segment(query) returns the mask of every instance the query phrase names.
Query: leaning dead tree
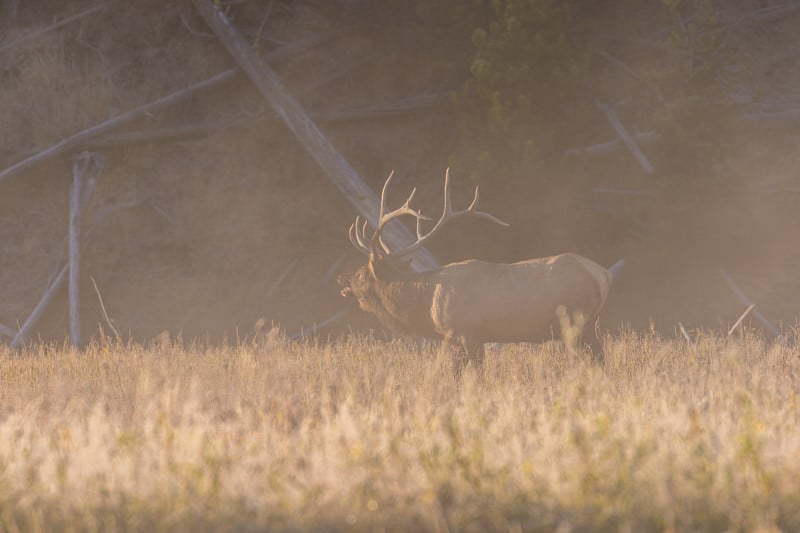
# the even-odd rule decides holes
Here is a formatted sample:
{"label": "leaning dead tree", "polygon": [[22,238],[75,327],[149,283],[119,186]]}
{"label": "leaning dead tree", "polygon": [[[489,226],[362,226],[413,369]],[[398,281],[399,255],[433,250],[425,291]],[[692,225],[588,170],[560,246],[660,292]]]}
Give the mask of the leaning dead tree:
{"label": "leaning dead tree", "polygon": [[92,161],[92,154],[85,152],[74,159],[73,166],[73,182],[70,194],[69,239],[69,291],[70,339],[73,346],[78,346],[80,342],[80,275],[82,215],[84,208],[82,200],[86,172]]}
{"label": "leaning dead tree", "polygon": [[[343,156],[323,134],[312,119],[286,87],[278,75],[260,59],[255,51],[216,4],[208,0],[193,0],[194,5],[227,50],[296,137],[334,184],[364,217],[375,225],[378,219],[378,196],[360,177]],[[404,246],[413,241],[411,232],[398,223],[386,228],[385,239],[390,246]],[[421,249],[411,259],[412,268],[419,271],[428,270],[437,267],[437,262],[427,250]]]}

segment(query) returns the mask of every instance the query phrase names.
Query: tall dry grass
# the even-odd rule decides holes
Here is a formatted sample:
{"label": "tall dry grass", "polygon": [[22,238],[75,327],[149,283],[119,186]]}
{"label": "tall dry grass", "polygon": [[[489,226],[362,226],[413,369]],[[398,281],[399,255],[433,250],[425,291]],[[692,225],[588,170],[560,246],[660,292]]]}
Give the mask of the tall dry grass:
{"label": "tall dry grass", "polygon": [[469,369],[459,381],[453,378],[449,358],[438,355],[435,346],[354,338],[329,345],[244,343],[213,347],[163,341],[150,346],[94,344],[81,353],[60,346],[32,346],[21,355],[0,348],[0,529],[8,531],[97,530],[304,530],[721,531],[800,530],[800,350],[749,336],[737,341],[704,335],[694,344],[626,333],[608,340],[606,363],[594,366],[554,345],[489,348],[483,377]]}

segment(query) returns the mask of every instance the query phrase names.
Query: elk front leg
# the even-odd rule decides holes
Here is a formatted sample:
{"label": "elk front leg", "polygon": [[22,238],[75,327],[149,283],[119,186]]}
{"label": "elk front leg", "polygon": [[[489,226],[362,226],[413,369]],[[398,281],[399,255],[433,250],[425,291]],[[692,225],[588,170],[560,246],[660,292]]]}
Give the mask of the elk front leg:
{"label": "elk front leg", "polygon": [[473,366],[478,374],[482,372],[484,361],[485,352],[484,349],[484,343],[481,341],[473,339],[463,339],[462,344],[467,357],[469,361]]}

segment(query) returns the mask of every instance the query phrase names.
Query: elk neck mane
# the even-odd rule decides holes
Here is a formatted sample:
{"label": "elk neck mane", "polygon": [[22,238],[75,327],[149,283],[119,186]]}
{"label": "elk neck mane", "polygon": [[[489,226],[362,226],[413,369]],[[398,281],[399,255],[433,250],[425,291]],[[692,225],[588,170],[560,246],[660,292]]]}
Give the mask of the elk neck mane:
{"label": "elk neck mane", "polygon": [[369,269],[373,277],[374,283],[368,299],[370,309],[384,325],[398,332],[429,337],[436,336],[431,316],[431,303],[441,268],[420,272],[412,272],[388,268],[376,268],[376,265],[370,264]]}

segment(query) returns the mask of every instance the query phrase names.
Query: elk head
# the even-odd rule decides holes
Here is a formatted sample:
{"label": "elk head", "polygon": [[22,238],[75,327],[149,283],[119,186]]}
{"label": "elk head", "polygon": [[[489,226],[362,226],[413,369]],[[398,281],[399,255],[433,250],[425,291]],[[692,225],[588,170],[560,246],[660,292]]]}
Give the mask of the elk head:
{"label": "elk head", "polygon": [[[444,189],[444,204],[442,214],[429,231],[424,232],[422,226],[423,221],[432,221],[418,210],[410,207],[416,191],[414,187],[405,202],[399,208],[386,212],[386,194],[394,174],[390,173],[382,188],[378,218],[371,236],[367,236],[369,221],[358,216],[348,230],[351,245],[368,257],[368,263],[352,273],[339,276],[338,281],[342,287],[341,294],[346,297],[356,299],[363,310],[375,311],[371,301],[375,298],[375,281],[409,281],[414,279],[415,272],[410,268],[407,257],[419,249],[427,242],[448,222],[458,217],[471,216],[484,219],[505,226],[509,225],[492,214],[477,210],[479,195],[478,186],[475,190],[473,200],[467,208],[462,210],[453,210],[450,192],[449,167],[445,172]],[[407,215],[414,218],[416,225],[416,240],[402,249],[391,250],[380,236],[391,220]]]}

